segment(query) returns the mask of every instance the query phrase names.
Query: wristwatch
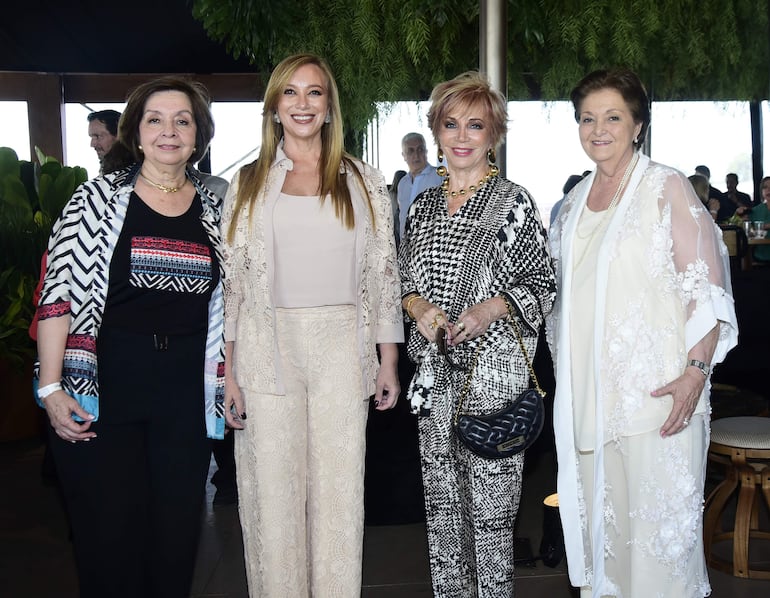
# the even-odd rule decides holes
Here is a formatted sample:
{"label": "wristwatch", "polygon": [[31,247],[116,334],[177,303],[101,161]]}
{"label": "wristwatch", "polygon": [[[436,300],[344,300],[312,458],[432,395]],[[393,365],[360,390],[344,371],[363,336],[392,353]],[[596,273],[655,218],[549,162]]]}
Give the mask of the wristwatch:
{"label": "wristwatch", "polygon": [[687,366],[692,366],[698,368],[703,375],[708,378],[710,374],[710,368],[705,362],[693,359],[688,362]]}

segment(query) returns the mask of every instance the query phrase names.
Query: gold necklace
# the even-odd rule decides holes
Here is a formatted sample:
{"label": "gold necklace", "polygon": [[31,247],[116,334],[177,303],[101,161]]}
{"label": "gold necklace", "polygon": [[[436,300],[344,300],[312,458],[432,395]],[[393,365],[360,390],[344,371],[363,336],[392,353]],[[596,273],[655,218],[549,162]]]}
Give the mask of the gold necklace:
{"label": "gold necklace", "polygon": [[165,193],[175,193],[185,186],[187,179],[186,177],[183,182],[180,186],[176,187],[167,186],[160,184],[154,182],[147,177],[140,171],[139,175],[149,184]]}
{"label": "gold necklace", "polygon": [[447,199],[451,198],[453,199],[458,196],[462,197],[473,195],[477,190],[491,179],[496,174],[491,168],[482,179],[480,179],[476,185],[470,185],[466,190],[465,188],[455,191],[449,191],[449,183],[450,175],[447,174],[441,186],[442,191]]}
{"label": "gold necklace", "polygon": [[[618,202],[622,192],[630,177],[638,160],[638,153],[635,152],[627,167],[615,193],[602,218],[597,225],[590,230],[586,235],[580,235],[578,231],[579,227],[579,221],[575,231],[575,236],[581,239],[587,239],[584,250],[579,257],[573,264],[573,273],[581,265],[587,255],[590,251],[597,233],[605,229],[607,222]],[[585,209],[588,209],[586,204]]]}

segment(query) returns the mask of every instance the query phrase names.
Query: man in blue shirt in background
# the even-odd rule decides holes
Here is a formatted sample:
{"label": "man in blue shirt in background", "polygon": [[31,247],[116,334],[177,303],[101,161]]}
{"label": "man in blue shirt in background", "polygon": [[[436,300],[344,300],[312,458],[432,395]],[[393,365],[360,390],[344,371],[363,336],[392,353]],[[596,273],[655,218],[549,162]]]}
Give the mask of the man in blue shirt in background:
{"label": "man in blue shirt in background", "polygon": [[408,173],[399,180],[397,196],[399,209],[398,236],[399,241],[403,236],[405,222],[408,210],[415,198],[427,188],[438,186],[443,182],[443,178],[436,173],[436,168],[427,162],[427,151],[424,137],[420,133],[410,132],[402,138],[402,155],[408,167]]}

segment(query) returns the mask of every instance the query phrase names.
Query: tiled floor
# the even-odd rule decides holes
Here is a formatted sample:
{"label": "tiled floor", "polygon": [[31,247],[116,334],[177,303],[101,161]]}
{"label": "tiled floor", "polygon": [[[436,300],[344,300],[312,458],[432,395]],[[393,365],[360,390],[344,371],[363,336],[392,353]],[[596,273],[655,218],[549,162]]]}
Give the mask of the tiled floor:
{"label": "tiled floor", "polygon": [[[77,596],[77,586],[67,528],[55,489],[42,483],[40,473],[42,446],[34,440],[0,444],[0,596],[7,598],[73,598]],[[424,524],[417,523],[406,525],[366,526],[362,598],[427,598],[431,596],[426,550]],[[246,598],[247,594],[236,506],[212,507],[213,487],[209,486],[208,504],[202,522],[203,530],[192,596],[196,598]],[[527,540],[536,551],[539,546],[542,526],[542,498],[553,490],[554,470],[551,453],[543,453],[527,471],[516,536]],[[569,586],[564,562],[553,569],[538,563],[517,563],[516,598],[573,598],[578,595]],[[744,598],[769,595],[770,582],[738,579],[712,570],[713,598]]]}

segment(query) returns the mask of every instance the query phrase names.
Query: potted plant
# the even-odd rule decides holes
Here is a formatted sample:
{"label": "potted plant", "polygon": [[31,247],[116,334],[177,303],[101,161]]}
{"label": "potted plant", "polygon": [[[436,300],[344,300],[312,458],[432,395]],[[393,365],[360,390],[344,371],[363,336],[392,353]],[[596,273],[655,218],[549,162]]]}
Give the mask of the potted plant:
{"label": "potted plant", "polygon": [[78,185],[88,179],[84,168],[63,166],[54,158],[46,156],[36,148],[37,163],[21,160],[12,148],[0,147],[0,378],[2,385],[0,392],[0,407],[3,415],[0,421],[0,440],[8,440],[24,437],[37,428],[37,413],[31,393],[31,365],[36,350],[27,330],[34,313],[33,292],[40,275],[40,260],[46,247],[53,223]]}

